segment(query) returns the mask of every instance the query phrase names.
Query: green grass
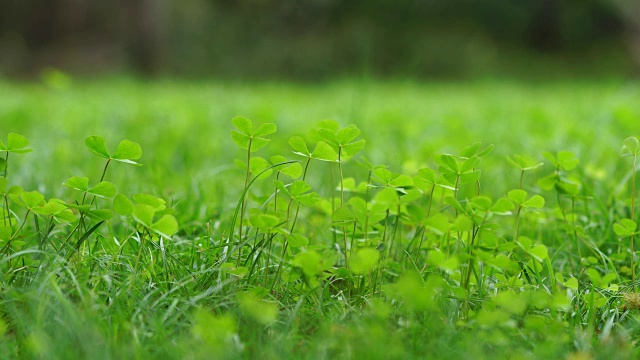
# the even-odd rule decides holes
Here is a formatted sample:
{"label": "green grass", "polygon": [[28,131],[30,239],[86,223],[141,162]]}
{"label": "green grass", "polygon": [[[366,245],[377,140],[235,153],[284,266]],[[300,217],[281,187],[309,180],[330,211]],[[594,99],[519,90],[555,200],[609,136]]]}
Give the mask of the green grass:
{"label": "green grass", "polygon": [[[638,134],[640,84],[634,82],[520,83],[509,82],[441,83],[385,82],[354,80],[316,84],[187,82],[177,81],[140,82],[119,79],[48,84],[0,82],[0,138],[9,149],[34,148],[27,154],[9,152],[0,240],[0,352],[7,358],[382,358],[636,358],[640,327],[635,279],[638,271],[631,244],[635,242],[634,141],[626,139],[627,157],[620,157],[624,139]],[[523,156],[522,172],[515,154]]]}

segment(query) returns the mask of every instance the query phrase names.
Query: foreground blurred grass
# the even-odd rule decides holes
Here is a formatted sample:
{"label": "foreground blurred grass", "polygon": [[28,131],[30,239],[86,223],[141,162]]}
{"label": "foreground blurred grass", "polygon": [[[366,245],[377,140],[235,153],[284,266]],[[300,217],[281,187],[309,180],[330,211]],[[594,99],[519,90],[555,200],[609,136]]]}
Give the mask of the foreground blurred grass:
{"label": "foreground blurred grass", "polygon": [[[196,242],[205,239],[203,230],[191,238],[191,226],[204,229],[210,220],[229,216],[243,188],[243,173],[233,165],[233,160],[244,156],[230,140],[231,118],[240,114],[259,122],[276,122],[280,129],[261,156],[290,154],[287,137],[307,133],[318,120],[332,118],[344,124],[356,123],[368,142],[363,154],[375,164],[389,164],[392,170],[413,174],[441,152],[454,152],[475,141],[496,144],[495,152],[483,161],[482,190],[497,197],[516,186],[519,174],[506,163],[504,156],[519,153],[542,159],[542,151],[573,150],[581,160],[581,170],[601,181],[604,197],[623,179],[629,165],[619,159],[621,141],[637,131],[639,84],[615,81],[605,82],[524,84],[494,82],[426,84],[356,80],[311,85],[266,83],[138,82],[129,80],[79,81],[62,90],[32,83],[0,83],[0,118],[3,136],[14,131],[29,137],[35,153],[11,159],[9,181],[60,198],[71,196],[60,184],[73,175],[97,179],[104,164],[84,148],[84,138],[92,134],[106,137],[111,149],[124,137],[142,144],[144,167],[116,166],[107,175],[124,193],[149,192],[171,200],[183,232],[172,249],[186,258],[196,258]],[[178,358],[195,349],[190,339],[191,316],[196,306],[211,306],[214,313],[233,307],[236,282],[228,282],[229,291],[183,272],[176,288],[172,282],[155,284],[144,271],[112,270],[110,263],[119,264],[120,251],[110,237],[106,243],[108,257],[98,252],[89,272],[72,262],[45,272],[46,280],[27,289],[2,289],[2,312],[29,338],[17,338],[34,354],[45,357],[49,350],[60,356],[71,350],[75,356],[111,358],[157,356]],[[562,321],[525,325],[523,329],[480,327],[466,332],[463,324],[451,325],[457,310],[447,305],[442,313],[401,313],[393,323],[386,321],[384,306],[365,313],[329,293],[324,307],[299,303],[303,297],[278,298],[282,322],[263,332],[248,320],[237,327],[247,356],[288,357],[301,351],[309,357],[344,358],[402,358],[431,352],[443,358],[456,357],[498,358],[555,356],[589,348],[589,338]],[[194,334],[215,328],[209,346],[217,344],[214,334],[235,333],[234,324],[204,311],[196,316]],[[314,167],[310,182],[327,183],[326,175]],[[14,342],[0,343],[9,352],[20,355]],[[345,167],[345,178],[360,170],[352,163]],[[480,334],[493,342],[487,347],[476,337]],[[202,275],[211,267],[211,259],[205,259]],[[124,258],[135,259],[136,252],[125,253]],[[85,279],[76,280],[74,266]],[[529,326],[540,333],[525,335]],[[557,239],[549,242],[565,243],[561,233]],[[210,238],[220,240],[220,230]],[[201,357],[211,356],[204,348]]]}

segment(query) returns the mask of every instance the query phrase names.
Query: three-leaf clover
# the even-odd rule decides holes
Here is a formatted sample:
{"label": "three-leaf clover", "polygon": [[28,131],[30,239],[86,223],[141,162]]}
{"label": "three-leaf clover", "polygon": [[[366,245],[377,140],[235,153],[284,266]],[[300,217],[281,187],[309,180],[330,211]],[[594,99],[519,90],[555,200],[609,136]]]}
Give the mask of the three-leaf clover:
{"label": "three-leaf clover", "polygon": [[284,185],[281,181],[275,180],[274,184],[278,190],[284,193],[290,197],[297,205],[304,206],[311,206],[315,204],[320,198],[318,194],[312,191],[311,187],[305,182],[301,180],[295,181],[287,186]]}
{"label": "three-leaf clover", "polygon": [[249,119],[242,117],[236,117],[232,119],[233,125],[240,131],[232,130],[231,133],[232,139],[241,149],[248,150],[251,152],[256,152],[268,144],[271,140],[264,137],[264,136],[272,134],[277,131],[277,125],[273,123],[267,123],[260,125],[254,132],[253,127],[253,123]]}
{"label": "three-leaf clover", "polygon": [[[123,216],[133,216],[134,220],[141,225],[149,230],[154,232],[163,237],[169,238],[178,231],[179,227],[176,219],[173,215],[169,214],[173,209],[167,209],[165,200],[143,193],[134,195],[135,206],[125,194],[118,194],[113,201],[113,211]],[[154,221],[155,218],[159,218],[158,220]]]}
{"label": "three-leaf clover", "polygon": [[355,140],[360,134],[361,132],[354,124],[345,128],[339,129],[336,131],[330,128],[320,128],[317,133],[330,145],[331,145],[338,154],[338,158],[341,159],[344,157],[351,157],[364,148],[366,141],[363,139]]}
{"label": "three-leaf clover", "polygon": [[0,152],[19,153],[27,153],[32,151],[33,149],[28,147],[29,141],[23,136],[16,133],[9,133],[6,145],[0,139]]}
{"label": "three-leaf clover", "polygon": [[30,152],[34,149],[28,147],[29,142],[24,136],[14,133],[9,133],[6,145],[1,139],[0,142],[0,153],[4,152],[6,156],[0,157],[0,173],[6,177],[7,173],[7,160],[9,153],[21,154]]}
{"label": "three-leaf clover", "polygon": [[631,156],[636,156],[640,155],[640,144],[639,140],[635,137],[629,137],[623,141],[623,145],[621,149],[620,153],[622,157]]}
{"label": "three-leaf clover", "polygon": [[404,174],[394,174],[386,168],[382,167],[374,169],[372,176],[372,180],[379,183],[384,187],[388,187],[393,188],[401,193],[406,194],[406,190],[413,187],[414,183],[412,178]]}
{"label": "three-leaf clover", "polygon": [[[301,165],[298,161],[285,166],[281,166],[276,170],[279,178],[279,174],[283,174],[292,179],[298,179],[302,174],[303,170]],[[284,156],[279,155],[275,155],[270,158],[271,163],[274,165],[284,163],[288,161]]]}
{"label": "three-leaf clover", "polygon": [[567,173],[569,171],[574,169],[579,163],[579,159],[576,158],[574,154],[568,151],[561,151],[554,155],[545,151],[544,155],[552,164],[556,169],[554,172],[538,180],[537,184],[542,190],[549,191],[555,188],[558,192],[575,196],[580,192],[582,185],[578,178]]}
{"label": "three-leaf clover", "polygon": [[439,165],[438,170],[444,179],[451,184],[459,183],[464,184],[474,182],[480,179],[481,171],[474,168],[480,163],[480,158],[474,155],[473,157],[458,160],[452,155],[443,153],[437,161]]}
{"label": "three-leaf clover", "polygon": [[512,157],[508,156],[506,157],[507,161],[513,166],[523,172],[528,171],[534,170],[544,165],[544,163],[531,158],[515,154]]}
{"label": "three-leaf clover", "polygon": [[543,197],[539,195],[534,195],[527,199],[527,193],[525,190],[518,189],[512,190],[508,192],[508,197],[515,205],[519,207],[532,208],[541,208],[545,206],[545,201]]}
{"label": "three-leaf clover", "polygon": [[313,152],[309,151],[307,144],[304,138],[298,136],[294,136],[288,139],[289,144],[295,154],[311,159],[315,159],[319,160],[324,161],[334,162],[338,160],[338,153],[334,149],[334,148],[324,141],[319,141],[316,146]]}
{"label": "three-leaf clover", "polygon": [[74,176],[67,180],[64,185],[72,189],[77,190],[85,194],[93,195],[98,197],[105,198],[113,198],[116,194],[116,188],[114,184],[107,181],[103,181],[99,183],[92,187],[89,187],[89,179],[85,177],[78,177]]}
{"label": "three-leaf clover", "polygon": [[628,237],[637,234],[636,229],[637,231],[637,223],[630,219],[625,218],[614,224],[613,227],[614,232],[620,237]]}
{"label": "three-leaf clover", "polygon": [[90,136],[85,139],[85,144],[88,149],[95,154],[110,161],[112,160],[125,163],[141,166],[137,161],[142,155],[142,150],[139,144],[126,139],[121,141],[113,153],[109,153],[106,147],[105,139],[99,136]]}
{"label": "three-leaf clover", "polygon": [[140,203],[135,205],[132,212],[133,217],[139,224],[165,238],[169,238],[178,231],[178,225],[177,221],[173,215],[167,214],[162,215],[157,221],[153,221],[158,211],[152,206],[148,204]]}

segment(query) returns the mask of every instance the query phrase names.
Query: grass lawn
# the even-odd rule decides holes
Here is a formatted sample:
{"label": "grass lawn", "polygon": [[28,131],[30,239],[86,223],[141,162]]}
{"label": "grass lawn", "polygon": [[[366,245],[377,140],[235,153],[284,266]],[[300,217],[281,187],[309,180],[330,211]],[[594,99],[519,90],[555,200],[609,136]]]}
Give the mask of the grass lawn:
{"label": "grass lawn", "polygon": [[637,290],[635,165],[640,151],[638,136],[640,83],[615,80],[525,83],[498,81],[423,83],[361,79],[316,84],[162,81],[146,82],[120,78],[68,82],[51,80],[46,84],[0,82],[0,176],[0,354],[7,358],[350,358],[601,359],[638,357],[640,295]]}

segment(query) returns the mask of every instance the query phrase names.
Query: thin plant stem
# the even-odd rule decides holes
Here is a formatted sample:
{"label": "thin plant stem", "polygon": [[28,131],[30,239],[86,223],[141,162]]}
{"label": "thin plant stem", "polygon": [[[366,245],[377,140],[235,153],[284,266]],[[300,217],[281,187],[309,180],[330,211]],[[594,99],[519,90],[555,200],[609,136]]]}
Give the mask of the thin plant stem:
{"label": "thin plant stem", "polygon": [[[270,290],[271,292],[275,288],[279,281],[279,277],[283,266],[288,246],[288,242],[285,235],[283,246],[282,255],[275,274],[273,283]],[[292,233],[295,227],[299,212],[300,207],[301,206],[297,205],[296,210],[292,224],[289,232]],[[313,159],[309,157],[306,162],[303,173],[302,178],[303,182],[306,178],[306,177],[311,159]],[[287,209],[286,228],[289,224],[289,218],[290,210],[292,203],[292,198],[289,203]]]}
{"label": "thin plant stem", "polygon": [[[632,178],[631,201],[631,220],[635,222],[635,176],[636,170],[637,156],[638,155],[634,154],[633,166],[632,171]],[[635,279],[635,257],[634,236],[635,232],[632,232],[630,237],[631,257],[632,286],[634,293],[636,288]]]}
{"label": "thin plant stem", "polygon": [[[338,161],[340,181],[341,199],[341,206],[344,206],[344,181],[342,165],[341,158],[342,146],[340,146],[338,153]],[[346,227],[342,227],[344,247],[345,267],[347,269],[349,269],[348,256],[348,243]]]}
{"label": "thin plant stem", "polygon": [[[559,192],[556,192],[557,197],[557,201],[561,210],[562,215],[563,215],[564,222],[567,223],[566,212]],[[568,258],[569,256],[570,265],[571,267],[573,272],[575,272],[575,266],[572,255],[572,249],[571,242],[567,242]],[[579,248],[579,244],[576,243],[576,247],[577,245]]]}
{"label": "thin plant stem", "polygon": [[8,165],[9,151],[6,151],[5,160],[5,169],[3,177],[6,179],[8,174]]}
{"label": "thin plant stem", "polygon": [[[247,153],[247,166],[244,186],[243,191],[246,191],[249,181],[250,173],[251,151],[253,137],[250,137]],[[242,241],[243,223],[244,213],[246,201],[246,194],[244,194],[242,200],[240,213],[240,217],[238,235],[238,239],[241,244]],[[241,254],[242,252],[240,247],[238,250],[237,262],[237,266],[240,266]]]}
{"label": "thin plant stem", "polygon": [[[11,226],[12,228],[11,217],[7,196],[5,193],[4,196],[5,208],[10,228]],[[6,180],[7,177],[8,171],[8,163],[9,153],[7,150],[5,157],[5,170],[3,176]],[[6,225],[6,220],[4,220],[4,225]]]}
{"label": "thin plant stem", "polygon": [[106,175],[107,170],[109,165],[111,161],[111,159],[108,159],[108,161],[106,163],[101,176],[100,181],[101,182],[103,181]]}
{"label": "thin plant stem", "polygon": [[522,205],[521,204],[518,208],[516,215],[516,229],[515,234],[514,241],[518,241],[517,240],[519,236],[520,226],[520,218],[522,207]]}
{"label": "thin plant stem", "polygon": [[[4,195],[5,209],[7,213],[7,217],[9,224],[10,227],[12,227],[11,214],[9,208],[8,198],[6,194]],[[5,224],[6,226],[6,221]]]}
{"label": "thin plant stem", "polygon": [[[276,188],[274,196],[274,211],[277,211],[277,205],[278,189]],[[280,171],[278,171],[276,176],[276,180],[278,180],[279,179]]]}
{"label": "thin plant stem", "polygon": [[575,196],[573,196],[571,200],[572,207],[571,212],[572,212],[571,216],[574,240],[576,244],[578,253],[579,254],[579,258],[582,259],[581,251],[580,249],[577,232],[575,224],[576,220],[574,219],[576,218],[575,213]]}

